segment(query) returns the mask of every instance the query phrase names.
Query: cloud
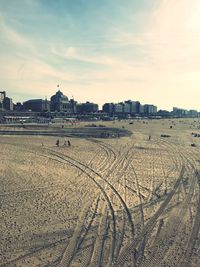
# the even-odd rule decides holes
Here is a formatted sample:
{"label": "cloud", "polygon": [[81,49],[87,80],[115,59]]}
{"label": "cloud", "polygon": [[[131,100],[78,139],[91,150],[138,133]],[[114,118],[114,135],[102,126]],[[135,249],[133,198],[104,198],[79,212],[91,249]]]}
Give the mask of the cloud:
{"label": "cloud", "polygon": [[98,53],[94,54],[91,53],[91,50],[86,49],[85,47],[80,48],[69,46],[71,47],[66,47],[62,44],[58,46],[54,45],[51,46],[51,52],[54,54],[67,60],[68,59],[76,61],[80,61],[88,63],[100,65],[111,66],[114,64],[116,59],[113,56],[104,54],[99,55]]}
{"label": "cloud", "polygon": [[198,68],[198,62],[200,47],[200,20],[199,16],[200,12],[200,2],[197,0],[157,0],[155,7],[151,12],[143,14],[145,21],[143,28],[140,32],[130,31],[120,33],[114,37],[114,41],[124,46],[132,46],[133,50],[137,49],[141,56],[139,60],[147,62],[146,64],[158,70],[168,71],[171,69],[176,72],[187,70],[191,68]]}
{"label": "cloud", "polygon": [[152,63],[155,68],[175,72],[186,71],[199,68],[198,59],[200,55],[199,51],[200,47],[200,34],[199,36],[200,20],[198,16],[200,9],[200,2],[196,0],[175,0],[177,1],[169,0],[162,0],[156,9],[151,14],[148,21],[149,22],[143,33],[135,36],[128,32],[125,38],[127,41],[140,47],[148,59],[150,64]]}
{"label": "cloud", "polygon": [[33,47],[31,41],[23,35],[19,33],[6,23],[5,19],[2,14],[0,17],[0,29],[1,39],[9,41],[13,45],[21,46],[25,46],[31,48]]}
{"label": "cloud", "polygon": [[[14,82],[17,84],[26,82],[29,88],[31,83],[34,87],[34,82],[43,81],[49,83],[48,81],[52,81],[52,83],[56,83],[59,81],[68,81],[73,79],[73,74],[68,71],[64,68],[60,69],[55,67],[53,64],[49,64],[47,59],[46,59],[41,52],[41,48],[32,40],[24,34],[20,33],[6,22],[5,18],[1,14],[0,19],[0,29],[1,39],[4,44],[3,49],[5,50],[0,51],[1,59],[0,71],[1,79],[4,83],[4,84],[12,82],[13,87]],[[39,91],[42,89],[35,86],[35,91]],[[11,44],[12,50],[10,47]]]}

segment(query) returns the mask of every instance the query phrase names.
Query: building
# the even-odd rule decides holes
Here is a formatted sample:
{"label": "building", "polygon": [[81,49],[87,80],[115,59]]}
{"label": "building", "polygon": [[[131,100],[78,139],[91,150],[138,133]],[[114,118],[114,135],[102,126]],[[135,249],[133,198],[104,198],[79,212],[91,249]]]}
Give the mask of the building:
{"label": "building", "polygon": [[98,109],[98,104],[92,103],[87,101],[86,103],[81,103],[77,105],[77,113],[82,113],[86,114],[89,113],[93,113],[98,112],[99,108]]}
{"label": "building", "polygon": [[165,110],[159,110],[157,113],[158,116],[165,117],[170,117],[171,115],[171,113],[169,111]]}
{"label": "building", "polygon": [[70,107],[70,105],[68,97],[63,94],[60,90],[58,90],[55,95],[54,94],[51,98],[50,110],[54,112],[56,111],[59,112],[65,112],[69,111]]}
{"label": "building", "polygon": [[114,113],[123,113],[123,108],[124,110],[123,103],[116,103],[118,104],[114,104]]}
{"label": "building", "polygon": [[140,104],[139,110],[139,114],[142,115],[144,115],[145,111],[144,109],[144,105],[142,105]]}
{"label": "building", "polygon": [[187,110],[175,107],[173,107],[172,115],[173,114],[175,116],[179,117],[183,117],[188,115],[188,111]]}
{"label": "building", "polygon": [[13,108],[15,111],[19,111],[23,110],[23,106],[21,102],[16,102],[18,103],[14,104]]}
{"label": "building", "polygon": [[43,112],[50,111],[50,101],[41,99],[34,99],[26,101],[23,104],[23,110],[28,110],[36,112]]}
{"label": "building", "polygon": [[191,117],[198,117],[198,111],[196,110],[189,110],[188,115]]}
{"label": "building", "polygon": [[114,112],[114,104],[112,103],[105,103],[103,106],[103,112],[110,114],[113,114]]}
{"label": "building", "polygon": [[139,115],[137,114],[141,113],[140,108],[141,105],[139,101],[126,100],[128,101],[117,103],[105,103],[103,106],[103,110],[105,113],[112,114],[124,114]]}
{"label": "building", "polygon": [[194,117],[199,117],[199,114],[197,110],[192,110],[194,109],[188,110],[184,109],[175,107],[173,107],[172,115],[176,117],[191,117],[196,118]]}
{"label": "building", "polygon": [[132,113],[131,112],[131,104],[127,102],[124,102],[123,105],[123,113],[128,114]]}
{"label": "building", "polygon": [[144,107],[144,111],[145,115],[155,115],[157,112],[157,107],[153,105],[149,104],[145,104]]}
{"label": "building", "polygon": [[127,103],[130,105],[130,113],[133,115],[139,114],[140,112],[140,102],[139,101],[135,101],[129,100],[124,102]]}
{"label": "building", "polygon": [[77,113],[77,103],[74,99],[70,99],[69,104],[69,112],[73,114]]}
{"label": "building", "polygon": [[13,111],[13,104],[12,99],[6,96],[6,92],[5,91],[1,91],[0,94],[0,111],[6,110],[7,111]]}
{"label": "building", "polygon": [[11,98],[7,97],[5,97],[3,101],[3,109],[9,111],[13,111],[13,103]]}
{"label": "building", "polygon": [[6,96],[6,92],[4,91],[0,91],[0,111],[3,111],[4,108],[3,103]]}

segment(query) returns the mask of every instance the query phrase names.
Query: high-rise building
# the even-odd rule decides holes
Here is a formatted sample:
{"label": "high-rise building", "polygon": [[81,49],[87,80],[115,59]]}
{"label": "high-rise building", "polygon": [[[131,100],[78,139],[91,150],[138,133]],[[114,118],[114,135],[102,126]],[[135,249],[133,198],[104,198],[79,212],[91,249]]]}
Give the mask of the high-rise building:
{"label": "high-rise building", "polygon": [[141,115],[143,115],[145,113],[144,109],[144,105],[140,104],[139,113]]}
{"label": "high-rise building", "polygon": [[198,112],[199,111],[195,110],[191,109],[193,110],[189,110],[188,114],[189,112],[189,116],[194,117],[198,117]]}
{"label": "high-rise building", "polygon": [[176,116],[180,117],[188,115],[188,111],[184,109],[181,108],[173,107],[173,112],[172,112],[174,116]]}
{"label": "high-rise building", "polygon": [[114,113],[123,113],[123,103],[116,103],[118,104],[114,104]]}
{"label": "high-rise building", "polygon": [[114,104],[112,103],[105,103],[103,106],[103,112],[110,114],[112,114],[114,111]]}
{"label": "high-rise building", "polygon": [[3,107],[4,109],[9,111],[13,111],[13,103],[11,98],[7,97],[5,97],[3,101]]}
{"label": "high-rise building", "polygon": [[140,112],[140,102],[139,101],[135,101],[129,100],[124,102],[127,103],[130,105],[130,113],[133,115],[139,114]]}
{"label": "high-rise building", "polygon": [[6,96],[6,92],[4,91],[0,91],[0,111],[3,111],[4,108],[3,103]]}
{"label": "high-rise building", "polygon": [[147,115],[155,115],[157,112],[157,107],[153,105],[149,104],[145,104],[144,107],[144,113]]}
{"label": "high-rise building", "polygon": [[6,96],[6,92],[5,91],[1,91],[0,94],[0,111],[6,110],[8,111],[12,111],[13,109],[13,104],[12,99]]}
{"label": "high-rise building", "polygon": [[131,112],[131,104],[128,102],[124,102],[123,105],[123,113],[128,114],[132,113]]}

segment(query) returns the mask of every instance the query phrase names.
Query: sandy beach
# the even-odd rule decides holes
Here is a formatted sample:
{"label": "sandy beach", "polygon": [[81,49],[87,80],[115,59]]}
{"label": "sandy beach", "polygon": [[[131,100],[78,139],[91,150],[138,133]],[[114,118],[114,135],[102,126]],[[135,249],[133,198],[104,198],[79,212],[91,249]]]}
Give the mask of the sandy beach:
{"label": "sandy beach", "polygon": [[[60,147],[56,146],[57,136],[0,136],[0,236],[0,267],[40,267],[57,266],[62,267],[71,266],[75,267],[84,266],[94,267],[99,266],[139,266],[143,267],[186,266],[196,267],[200,265],[200,163],[200,138],[194,137],[190,133],[200,133],[199,127],[200,123],[199,119],[142,120],[107,122],[101,122],[106,126],[126,129],[132,132],[131,136],[116,138],[69,138],[59,137]],[[64,146],[64,142],[70,140],[71,146]]]}

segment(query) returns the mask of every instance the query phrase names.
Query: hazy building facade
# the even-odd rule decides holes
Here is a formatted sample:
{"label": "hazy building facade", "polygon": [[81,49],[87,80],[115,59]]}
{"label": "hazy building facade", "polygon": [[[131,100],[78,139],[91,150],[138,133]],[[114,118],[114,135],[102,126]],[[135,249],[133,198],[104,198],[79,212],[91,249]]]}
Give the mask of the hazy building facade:
{"label": "hazy building facade", "polygon": [[173,107],[172,116],[179,117],[191,117],[196,118],[194,117],[199,117],[199,115],[200,115],[198,111],[193,109],[189,110],[184,109],[175,107]]}
{"label": "hazy building facade", "polygon": [[76,112],[77,114],[77,103],[74,99],[70,99],[69,104],[69,113],[75,114]]}
{"label": "hazy building facade", "polygon": [[70,108],[69,101],[68,97],[63,94],[60,90],[58,90],[55,95],[54,94],[51,98],[50,110],[53,112],[57,111],[58,112],[65,112],[69,111],[69,106]]}
{"label": "hazy building facade", "polygon": [[139,101],[135,101],[129,100],[124,102],[127,103],[130,105],[130,113],[133,115],[139,114],[140,112],[140,102]]}
{"label": "hazy building facade", "polygon": [[139,114],[142,115],[144,115],[145,112],[144,105],[140,104],[139,110]]}
{"label": "hazy building facade", "polygon": [[118,103],[114,104],[114,113],[117,113],[115,114],[119,113],[123,113],[123,103]]}
{"label": "hazy building facade", "polygon": [[13,103],[11,98],[7,97],[5,97],[3,101],[3,109],[9,111],[13,111]]}
{"label": "hazy building facade", "polygon": [[198,111],[196,110],[189,110],[188,114],[190,115],[188,116],[194,117],[198,117]]}
{"label": "hazy building facade", "polygon": [[13,109],[16,111],[22,111],[23,110],[23,106],[21,102],[17,102],[17,103],[13,105]]}
{"label": "hazy building facade", "polygon": [[155,115],[157,112],[157,107],[153,105],[149,104],[145,104],[144,107],[144,111],[145,115]]}
{"label": "hazy building facade", "polygon": [[6,92],[5,91],[1,91],[0,94],[0,111],[4,111],[2,110],[9,111],[13,111],[13,104],[12,99],[6,96]]}
{"label": "hazy building facade", "polygon": [[140,113],[140,102],[138,101],[126,100],[128,101],[117,103],[105,103],[103,106],[103,112],[110,114],[127,114],[136,115]]}
{"label": "hazy building facade", "polygon": [[172,115],[173,114],[175,116],[179,117],[183,117],[187,115],[188,115],[188,111],[187,110],[175,107],[173,107]]}
{"label": "hazy building facade", "polygon": [[6,96],[6,92],[4,91],[0,91],[0,111],[3,111],[4,107],[3,108],[3,103]]}
{"label": "hazy building facade", "polygon": [[98,109],[98,104],[93,103],[89,102],[85,102],[87,103],[81,103],[77,105],[77,113],[85,113],[85,114],[89,113],[93,113],[98,112],[99,108]]}
{"label": "hazy building facade", "polygon": [[128,114],[132,113],[131,112],[131,104],[127,102],[124,102],[123,105],[123,113]]}
{"label": "hazy building facade", "polygon": [[114,112],[114,104],[112,103],[105,103],[103,106],[103,112],[110,114],[113,114]]}
{"label": "hazy building facade", "polygon": [[171,116],[171,112],[170,112],[167,110],[159,110],[157,113],[158,116],[165,117],[170,117]]}
{"label": "hazy building facade", "polygon": [[45,112],[50,111],[50,102],[48,100],[38,99],[33,99],[31,100],[25,101],[23,104],[23,110],[30,110],[36,112]]}
{"label": "hazy building facade", "polygon": [[103,106],[103,111],[110,114],[118,114],[123,115],[121,114],[128,115],[128,114],[134,116],[155,115],[157,112],[157,108],[156,106],[147,104],[143,105],[138,101],[126,100],[128,101],[117,103],[105,103]]}

